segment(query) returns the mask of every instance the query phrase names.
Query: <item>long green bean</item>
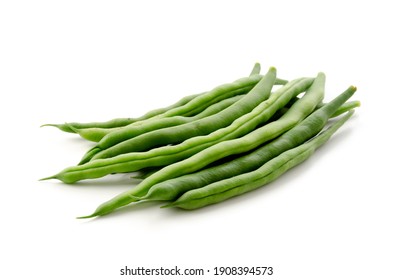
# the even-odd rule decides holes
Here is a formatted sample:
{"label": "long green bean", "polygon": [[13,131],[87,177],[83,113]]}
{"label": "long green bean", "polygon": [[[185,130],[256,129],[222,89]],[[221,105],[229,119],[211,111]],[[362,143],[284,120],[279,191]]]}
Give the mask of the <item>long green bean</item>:
{"label": "long green bean", "polygon": [[[162,118],[158,118],[147,120],[139,125],[126,126],[119,128],[88,128],[80,129],[74,128],[70,125],[75,131],[77,133],[83,138],[90,141],[97,142],[110,133],[117,131],[117,133],[121,133],[122,131],[127,130],[128,135],[130,138],[135,137],[143,133],[166,127],[171,127],[187,123],[210,116],[219,112],[223,110],[241,99],[245,95],[238,95],[220,101],[208,107],[203,111],[196,115],[187,117],[183,116],[175,116]],[[84,163],[84,159],[80,162]]]}
{"label": "long green bean", "polygon": [[198,96],[206,93],[204,91],[203,93],[190,95],[184,97],[180,99],[180,100],[169,106],[164,108],[155,109],[148,112],[142,116],[137,118],[116,118],[108,121],[102,122],[87,122],[89,123],[72,122],[61,124],[45,124],[40,127],[48,126],[52,126],[57,128],[65,132],[72,133],[76,133],[77,129],[96,128],[116,128],[121,127],[137,122],[151,118],[164,113],[178,107],[183,106]]}
{"label": "long green bean", "polygon": [[[174,109],[179,107],[182,108],[188,103],[195,98],[210,93],[206,92],[202,92],[202,93],[185,96],[173,104],[164,108],[154,109],[146,113],[142,116],[137,118],[116,118],[108,121],[102,122],[90,122],[88,123],[70,122],[62,124],[45,124],[40,127],[49,126],[56,127],[61,130],[65,132],[72,133],[79,133],[76,131],[83,129],[94,128],[111,129],[122,127],[134,123],[138,123],[145,120],[161,115],[165,113],[167,117],[177,115],[173,113]],[[191,111],[187,112],[187,109],[182,111],[183,116],[192,116],[193,112],[195,114],[199,113],[205,109],[206,104],[202,102],[202,105],[199,109],[195,108]],[[260,70],[260,64],[256,62],[250,75],[259,74]],[[281,79],[277,79],[277,83],[285,84],[286,80]]]}

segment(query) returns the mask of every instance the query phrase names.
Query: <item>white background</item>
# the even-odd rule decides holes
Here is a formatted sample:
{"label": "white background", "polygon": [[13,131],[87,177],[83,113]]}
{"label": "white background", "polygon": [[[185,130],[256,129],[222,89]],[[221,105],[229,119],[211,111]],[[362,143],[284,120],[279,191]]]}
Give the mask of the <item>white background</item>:
{"label": "white background", "polygon": [[[341,1],[337,4],[321,1],[77,1],[0,1],[1,170],[0,279],[164,279],[151,276],[140,277],[120,276],[120,268],[142,266],[146,268],[173,267],[210,269],[210,276],[192,277],[187,279],[238,279],[238,277],[212,276],[214,266],[274,266],[274,275],[265,279],[393,279],[392,263],[393,259],[391,143],[392,97],[392,54],[391,27],[393,23],[388,1]],[[51,175],[77,162],[92,143],[50,127],[40,128],[43,123],[102,121],[117,117],[136,117],[151,109],[169,105],[183,96],[204,91],[247,75],[256,61],[261,62],[263,73],[271,66],[277,67],[279,77],[289,79],[326,72],[326,100],[330,100],[352,84],[359,88],[354,98],[363,102],[354,117],[324,146],[309,160],[266,187],[218,205],[192,212],[159,208],[160,204],[151,203],[125,209],[104,218],[92,220],[75,220],[76,216],[88,214],[99,204],[134,185],[125,174],[73,185],[66,185],[56,181],[37,182],[39,178]],[[241,279],[261,279],[256,276],[248,276]]]}

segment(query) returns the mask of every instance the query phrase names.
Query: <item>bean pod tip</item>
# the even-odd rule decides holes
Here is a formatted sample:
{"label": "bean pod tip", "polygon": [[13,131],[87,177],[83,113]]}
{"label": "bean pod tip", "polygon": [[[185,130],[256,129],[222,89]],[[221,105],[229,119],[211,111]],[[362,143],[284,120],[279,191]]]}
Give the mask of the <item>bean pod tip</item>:
{"label": "bean pod tip", "polygon": [[50,176],[39,179],[39,181],[43,181],[53,179],[57,179],[57,176],[55,175],[51,176]]}

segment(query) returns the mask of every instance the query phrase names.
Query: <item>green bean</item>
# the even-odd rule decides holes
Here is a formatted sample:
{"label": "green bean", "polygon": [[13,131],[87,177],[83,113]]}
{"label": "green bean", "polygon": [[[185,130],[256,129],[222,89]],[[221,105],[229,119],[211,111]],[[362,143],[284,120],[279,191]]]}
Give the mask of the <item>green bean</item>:
{"label": "green bean", "polygon": [[[217,165],[203,169],[197,172],[185,175],[161,182],[151,187],[146,195],[139,200],[165,200],[170,201],[175,199],[184,193],[190,190],[200,188],[206,185],[244,173],[252,171],[261,166],[268,161],[282,153],[303,143],[319,133],[324,127],[329,119],[335,115],[342,106],[340,106],[355,93],[356,88],[352,86],[331,101],[315,111],[297,125],[274,140],[249,153]],[[151,174],[147,173],[146,179]]]}
{"label": "green bean", "polygon": [[[86,127],[79,128],[80,124],[74,127],[73,123],[69,123],[65,125],[51,125],[54,126],[58,126],[65,128],[69,132],[73,132],[79,134],[83,138],[87,140],[95,142],[99,142],[103,137],[121,127],[125,127],[129,124],[126,123],[128,119],[127,118],[124,122],[125,125],[121,125],[114,127],[109,127],[103,128],[99,126],[94,126],[94,123],[89,124],[85,124]],[[261,67],[259,63],[255,63],[250,75],[259,75]],[[197,114],[201,119],[201,113],[206,111],[210,107],[216,105],[212,103],[212,105],[203,111]],[[188,96],[192,98],[190,100],[197,96],[202,94],[195,94],[197,95]],[[172,106],[180,106],[185,104],[177,104],[177,103]],[[153,115],[149,116],[143,120],[153,117]],[[285,83],[285,80],[281,80],[281,83]],[[219,102],[225,102],[225,98],[224,100]],[[141,123],[140,119],[137,123]],[[243,96],[241,95],[237,95],[238,97]],[[162,109],[158,109],[157,112]],[[134,124],[135,122],[129,122]],[[141,122],[144,124],[146,122]],[[80,162],[83,163],[83,161]]]}
{"label": "green bean", "polygon": [[[166,180],[197,171],[212,163],[228,156],[243,153],[254,149],[264,143],[277,137],[294,126],[309,115],[321,101],[324,95],[325,75],[320,72],[311,86],[300,100],[293,105],[283,117],[276,121],[265,125],[260,128],[255,130],[240,138],[224,141],[203,150],[187,159],[175,163],[165,167],[144,180],[134,188],[123,193],[100,205],[93,214],[83,217],[87,218],[104,215],[108,214],[118,208],[126,205],[137,200],[134,198],[146,195],[152,186]],[[96,168],[94,173],[100,172]]]}
{"label": "green bean", "polygon": [[134,122],[135,120],[136,119],[128,118],[117,118],[104,122],[95,122],[83,123],[73,122],[61,124],[45,124],[41,125],[41,127],[50,126],[55,127],[65,132],[72,133],[76,133],[75,128],[81,129],[84,128],[96,127],[105,128],[111,128],[122,127],[129,124]]}
{"label": "green bean", "polygon": [[[340,106],[337,110],[331,117],[332,118],[339,116],[351,110],[361,106],[361,102],[357,100],[355,101],[349,101]],[[272,117],[272,119],[277,119],[283,115],[289,110],[290,106],[294,103],[293,99],[283,108],[278,111],[276,116]],[[322,102],[316,107],[316,110],[319,109],[325,105],[327,104]],[[299,98],[295,99],[298,100],[298,99]]]}
{"label": "green bean", "polygon": [[[168,116],[173,116],[177,113],[173,113],[174,109],[179,110],[178,107],[182,108],[183,107],[192,100],[203,95],[208,94],[208,92],[202,92],[202,93],[185,96],[173,104],[164,108],[154,109],[148,112],[142,116],[137,118],[118,118],[103,122],[94,122],[84,123],[72,122],[61,124],[45,124],[40,127],[48,126],[56,127],[61,130],[65,132],[72,133],[77,133],[77,131],[81,129],[94,128],[100,128],[104,129],[117,128],[125,126],[134,123],[140,122],[151,118],[156,117],[165,113],[167,117]],[[205,109],[206,104],[202,102],[201,108],[190,111],[186,109],[181,110],[183,116],[192,116],[193,112],[195,114],[199,113]],[[252,74],[259,74],[260,68],[259,63],[256,63],[252,71]],[[281,79],[277,79],[277,84],[284,84],[288,81]]]}
{"label": "green bean", "polygon": [[[249,77],[242,78],[228,84],[224,84],[213,89],[212,90],[198,96],[183,106],[175,108],[164,113],[159,116],[161,117],[166,117],[180,115],[187,116],[191,116],[199,113],[209,106],[222,100],[236,95],[244,94],[251,90],[264,76],[255,74]],[[285,85],[288,81],[284,79],[276,78],[275,85]]]}
{"label": "green bean", "polygon": [[[214,88],[206,94],[201,95],[195,98],[183,106],[175,108],[167,112],[163,113],[160,117],[164,117],[180,115],[193,115],[200,112],[209,106],[221,100],[237,95],[246,93],[252,89],[264,76],[258,75],[253,75],[253,76],[242,78],[235,81],[231,83],[222,85]],[[277,78],[276,77],[275,84],[280,85],[284,85],[288,81]]]}
{"label": "green bean", "polygon": [[107,128],[94,127],[82,128],[78,128],[74,127],[71,125],[69,125],[70,129],[74,130],[73,131],[84,139],[94,142],[98,142],[104,137],[108,134],[122,128],[126,127],[126,126]]}
{"label": "green bean", "polygon": [[332,117],[336,117],[341,115],[342,114],[347,112],[357,107],[361,106],[361,105],[360,101],[359,101],[355,100],[357,101],[352,101],[344,103],[332,116]]}
{"label": "green bean", "polygon": [[[236,119],[244,114],[249,112],[262,101],[268,98],[275,80],[276,70],[272,67],[267,74],[269,79],[261,79],[270,82],[266,83],[258,83],[259,87],[255,87],[247,94],[237,102],[218,113],[192,122],[177,126],[158,129],[141,134],[139,136],[132,138],[131,130],[126,130],[116,131],[110,134],[105,137],[83,157],[81,164],[85,163],[91,159],[106,158],[122,154],[133,152],[139,152],[148,150],[153,148],[170,144],[177,144],[189,138],[201,135],[206,135],[222,127],[228,126]],[[231,87],[239,88],[244,87],[244,79],[240,82],[228,85]],[[218,87],[218,92],[224,91],[229,93],[228,86],[223,87]],[[254,79],[258,75],[254,75],[248,79]],[[222,93],[218,96],[222,97],[226,93]]]}
{"label": "green bean", "polygon": [[298,165],[310,157],[315,151],[315,150],[328,141],[333,134],[352,116],[354,111],[352,110],[322,133],[311,140],[297,147],[283,153],[269,161],[258,169],[254,171],[246,173],[227,179],[216,182],[201,188],[189,191],[184,194],[174,202],[163,207],[177,207],[190,210],[200,208],[212,204],[218,203],[228,199],[256,189],[275,180],[290,169]]}
{"label": "green bean", "polygon": [[122,131],[127,130],[129,137],[135,137],[143,133],[161,128],[175,126],[191,122],[217,113],[228,107],[239,100],[244,96],[242,95],[238,95],[220,101],[208,107],[203,111],[193,116],[188,117],[182,116],[177,116],[154,119],[147,120],[139,125],[126,126],[119,128],[89,128],[79,129],[71,127],[78,134],[84,139],[96,142],[100,141],[103,137],[112,132],[117,131],[117,133],[122,133]]}
{"label": "green bean", "polygon": [[255,63],[253,68],[250,74],[250,76],[255,75],[261,74],[260,73],[261,68],[260,63]]}
{"label": "green bean", "polygon": [[[50,179],[55,178],[61,180],[66,183],[72,183],[84,179],[101,177],[113,173],[130,172],[139,170],[143,168],[168,164],[180,160],[181,156],[185,157],[213,144],[206,143],[210,138],[205,138],[194,140],[191,138],[183,142],[185,143],[181,146],[167,146],[155,149],[142,153],[131,153],[108,159],[95,160],[75,167],[70,167],[55,175],[43,179]],[[234,104],[237,105],[234,109],[238,113],[245,112],[246,107],[258,105],[254,102],[259,102],[269,96],[274,80],[276,71],[273,67],[262,80],[253,89],[249,94]],[[293,82],[283,87],[291,89],[291,91],[299,94],[302,87],[304,88],[308,86],[312,83],[312,79],[300,79],[299,82]],[[221,137],[228,137],[226,131],[215,132],[213,139],[217,141]],[[237,120],[235,128],[244,123]],[[287,101],[293,96],[287,94]],[[229,113],[233,114],[232,109]],[[278,93],[277,97],[281,97]],[[274,114],[274,111],[269,113]]]}
{"label": "green bean", "polygon": [[164,113],[170,110],[178,107],[183,106],[195,98],[205,93],[189,95],[182,98],[175,103],[167,107],[163,108],[155,109],[148,112],[142,116],[137,118],[116,118],[108,121],[102,122],[90,122],[86,123],[72,122],[61,124],[45,124],[40,127],[51,126],[56,127],[61,130],[65,132],[72,133],[76,133],[76,129],[95,128],[116,128],[121,127],[140,121],[145,120]]}

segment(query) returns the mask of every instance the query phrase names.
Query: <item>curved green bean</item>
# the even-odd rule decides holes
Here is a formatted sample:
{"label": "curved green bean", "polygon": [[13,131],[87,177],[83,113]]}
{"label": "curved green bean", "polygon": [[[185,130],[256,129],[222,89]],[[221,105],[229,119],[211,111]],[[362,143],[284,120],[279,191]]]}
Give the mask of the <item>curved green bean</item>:
{"label": "curved green bean", "polygon": [[[177,107],[162,114],[158,117],[166,117],[180,115],[187,116],[191,116],[199,113],[209,106],[222,100],[236,95],[244,94],[251,90],[263,77],[263,75],[258,75],[256,74],[251,76],[239,79],[233,82],[228,84],[224,84],[196,97],[183,106]],[[276,77],[274,84],[277,85],[285,85],[288,81]]]}
{"label": "curved green bean", "polygon": [[[208,92],[202,92],[202,93],[185,96],[173,104],[163,108],[154,109],[146,113],[142,116],[137,118],[118,118],[103,122],[90,122],[86,123],[72,122],[61,124],[45,124],[40,127],[51,126],[56,127],[61,130],[65,132],[72,133],[77,133],[77,131],[81,129],[94,128],[99,128],[106,129],[122,127],[130,124],[140,122],[162,114],[166,112],[166,116],[175,115],[170,111],[178,107],[182,107],[188,103],[195,98],[202,95],[210,93]],[[202,103],[202,107],[198,109],[192,111],[182,110],[183,116],[192,116],[192,112],[196,114],[200,112],[206,108],[204,103]],[[250,75],[259,74],[260,70],[260,66],[258,62],[254,66]],[[277,79],[277,84],[284,84],[288,81],[281,79]]]}
{"label": "curved green bean", "polygon": [[[351,110],[361,106],[361,102],[357,100],[355,101],[349,101],[340,106],[337,110],[331,117],[332,118],[338,117],[339,116]],[[286,106],[278,111],[277,112],[271,119],[272,122],[272,120],[276,120],[278,119],[286,113],[289,109],[288,105],[286,105]],[[327,104],[325,103],[321,103],[316,107],[316,111],[317,110]]]}
{"label": "curved green bean", "polygon": [[[183,106],[175,108],[171,110],[160,115],[160,117],[166,117],[180,115],[188,116],[196,114],[200,112],[211,105],[221,100],[237,95],[246,93],[252,89],[263,77],[262,75],[253,75],[253,76],[242,78],[228,84],[224,84],[213,89],[205,94],[198,96]],[[288,81],[277,78],[276,77],[275,84],[280,85],[284,85]]]}
{"label": "curved green bean", "polygon": [[[276,70],[272,67],[268,72],[263,80],[268,81],[265,83],[258,83],[259,87],[254,86],[252,90],[237,102],[218,113],[195,121],[174,127],[170,127],[158,129],[141,134],[139,136],[133,137],[131,128],[118,131],[109,134],[105,137],[82,158],[81,165],[92,159],[107,158],[126,153],[146,151],[153,148],[170,144],[177,144],[189,138],[201,135],[206,135],[222,127],[227,126],[240,116],[249,112],[262,101],[268,98],[276,77]],[[217,96],[222,98],[226,93],[231,92],[227,87],[236,88],[236,91],[245,86],[245,81],[250,82],[250,79],[256,79],[257,75],[253,75],[252,77],[239,81],[224,87],[219,87],[211,92],[221,93]]]}
{"label": "curved green bean", "polygon": [[197,171],[210,164],[225,157],[246,152],[254,149],[264,143],[277,137],[294,126],[309,115],[321,101],[324,95],[325,75],[320,72],[313,83],[301,99],[293,105],[283,117],[276,121],[265,125],[242,137],[235,139],[224,141],[205,149],[189,158],[170,165],[165,167],[144,180],[134,188],[128,191],[124,192],[99,206],[94,213],[83,218],[105,215],[120,207],[124,206],[132,202],[136,201],[135,196],[139,197],[146,195],[151,187],[160,182],[179,176]]}
{"label": "curved green bean", "polygon": [[121,127],[144,120],[151,118],[164,113],[178,107],[183,106],[198,96],[207,93],[203,92],[204,93],[189,95],[184,97],[179,100],[173,104],[169,106],[162,108],[152,110],[148,112],[142,116],[137,118],[116,118],[108,121],[102,122],[88,122],[86,123],[72,122],[61,124],[47,124],[41,125],[41,127],[52,126],[57,128],[65,132],[72,133],[76,133],[77,129],[96,128],[103,128],[101,129],[110,128],[116,128]]}
{"label": "curved green bean", "polygon": [[[124,124],[120,124],[113,127],[109,127],[112,124],[104,124],[108,127],[102,128],[102,124],[97,126],[93,126],[96,123],[84,124],[85,127],[79,128],[80,124],[74,127],[73,123],[69,123],[65,125],[51,125],[54,126],[63,126],[67,131],[69,130],[80,135],[84,139],[95,142],[98,142],[104,137],[108,134],[122,127],[126,127],[127,125],[128,119],[124,119]],[[172,105],[174,107],[183,105],[199,95],[203,94],[205,93],[200,93],[202,94],[198,94],[186,97],[186,100],[182,100],[185,102],[178,102]],[[255,63],[250,75],[259,75],[261,68],[260,63]],[[147,120],[155,115],[159,115],[162,110],[169,109],[167,108],[163,109],[158,109],[154,112],[150,112],[150,115],[145,115],[146,118],[143,120]],[[216,104],[214,104],[197,114],[201,119],[201,114],[207,110]],[[285,83],[285,80],[281,80],[281,83]],[[219,102],[225,102],[225,98],[224,100]],[[139,119],[138,123],[142,122]],[[229,97],[234,99],[235,97]],[[208,114],[204,115],[208,117]],[[131,124],[136,122],[130,122]],[[142,124],[146,124],[143,121]],[[236,96],[241,96],[240,94]],[[210,113],[213,114],[214,112]],[[83,161],[80,162],[83,163]]]}
{"label": "curved green bean", "polygon": [[163,200],[170,201],[175,199],[187,191],[200,188],[217,181],[225,179],[248,172],[253,171],[268,161],[282,153],[303,143],[319,133],[324,127],[330,118],[334,116],[342,107],[341,105],[355,93],[356,88],[352,86],[331,101],[315,111],[297,125],[274,140],[247,154],[221,164],[206,168],[194,173],[188,174],[161,182],[151,187],[146,195],[140,198],[140,200]]}
{"label": "curved green bean", "polygon": [[162,207],[177,207],[190,210],[200,208],[208,205],[217,203],[256,189],[273,181],[290,169],[301,163],[310,157],[315,151],[315,150],[328,141],[333,134],[353,115],[354,111],[352,110],[322,133],[311,140],[297,147],[287,151],[274,158],[263,165],[259,169],[230,178],[213,183],[201,188],[189,191],[184,194],[174,202]]}
{"label": "curved green bean", "polygon": [[[89,128],[79,129],[71,127],[78,134],[83,138],[90,141],[97,142],[110,133],[116,130],[118,133],[122,133],[122,131],[127,130],[128,136],[131,138],[147,132],[166,127],[171,127],[191,122],[217,113],[228,107],[236,102],[241,99],[245,95],[238,95],[220,101],[208,107],[204,110],[196,115],[187,117],[183,116],[177,116],[153,119],[147,120],[139,125],[126,126],[119,128]],[[81,161],[83,164],[84,160]]]}

